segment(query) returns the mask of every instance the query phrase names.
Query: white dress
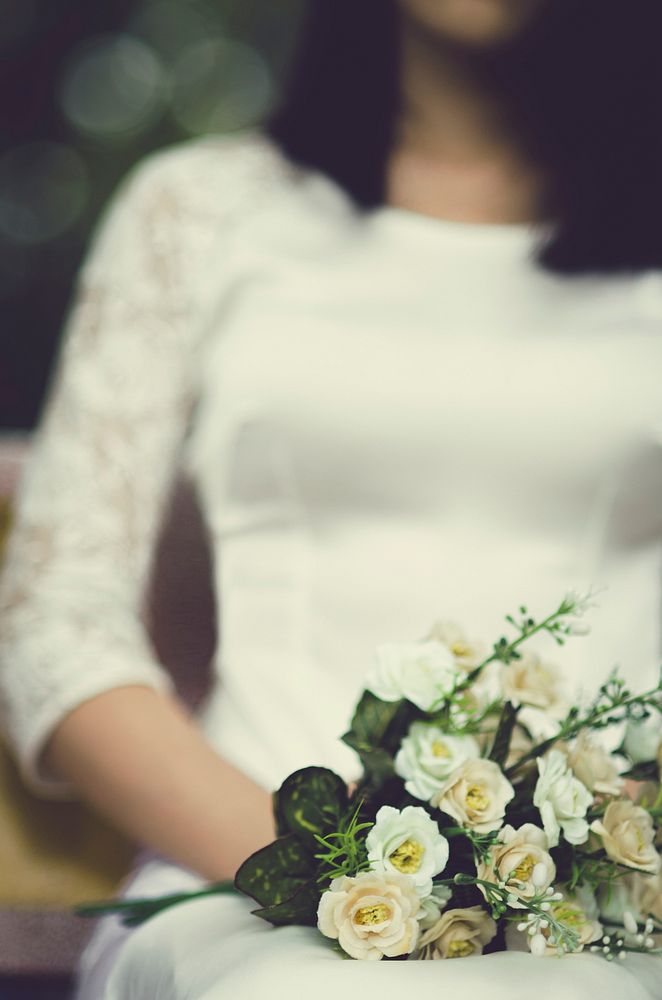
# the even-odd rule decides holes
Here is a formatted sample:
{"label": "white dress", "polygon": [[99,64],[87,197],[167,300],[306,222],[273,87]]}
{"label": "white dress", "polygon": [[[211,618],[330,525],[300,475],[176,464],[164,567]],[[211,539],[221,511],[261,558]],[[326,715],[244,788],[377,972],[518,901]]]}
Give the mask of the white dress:
{"label": "white dress", "polygon": [[[377,642],[420,638],[438,617],[455,620],[489,641],[503,632],[503,616],[526,601],[536,614],[551,610],[569,588],[602,587],[589,636],[573,640],[560,657],[571,683],[594,687],[617,662],[636,686],[655,685],[662,652],[662,273],[564,278],[545,273],[531,258],[545,227],[446,222],[385,205],[363,218],[338,186],[320,173],[293,167],[262,133],[186,141],[141,161],[113,199],[84,262],[47,403],[17,498],[16,522],[1,583],[0,719],[28,783],[44,796],[75,794],[44,771],[38,756],[47,736],[71,708],[102,691],[130,683],[166,688],[171,684],[148,642],[138,611],[154,541],[173,476],[180,464],[196,482],[213,549],[221,638],[214,660],[218,679],[199,719],[212,745],[262,786],[273,790],[290,771],[307,764],[327,765],[349,780],[359,775],[355,755],[340,742]],[[79,1000],[290,997],[295,989],[324,1000],[372,995],[391,1000],[415,989],[444,989],[501,999],[603,996],[603,1000],[645,1000],[662,995],[659,960],[633,957],[616,966],[587,953],[560,961],[510,953],[458,962],[366,963],[342,961],[311,928],[273,928],[251,914],[252,900],[224,896],[185,904],[128,933],[112,917],[102,921],[83,958]],[[160,858],[143,861],[125,891],[146,896],[201,884],[199,877]]]}

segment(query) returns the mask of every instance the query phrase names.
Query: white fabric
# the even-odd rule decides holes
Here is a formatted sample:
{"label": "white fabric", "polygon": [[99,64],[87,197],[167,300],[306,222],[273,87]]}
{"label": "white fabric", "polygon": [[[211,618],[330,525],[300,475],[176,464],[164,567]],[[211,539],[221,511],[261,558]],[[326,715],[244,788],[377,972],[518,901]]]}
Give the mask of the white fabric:
{"label": "white fabric", "polygon": [[[574,639],[562,652],[540,645],[564,664],[570,684],[594,687],[617,662],[636,686],[655,685],[662,644],[660,631],[662,507],[662,274],[651,272],[619,277],[560,278],[540,270],[530,258],[542,228],[445,222],[387,206],[362,217],[336,185],[319,173],[293,168],[260,132],[190,141],[151,156],[137,167],[111,204],[82,270],[57,373],[18,499],[16,521],[1,585],[0,700],[3,726],[30,784],[44,795],[73,795],[39,765],[40,748],[64,714],[87,697],[122,684],[170,684],[145,636],[138,607],[158,524],[175,469],[181,462],[199,489],[214,554],[221,637],[215,660],[218,679],[200,720],[219,752],[269,790],[294,768],[313,763],[332,766],[348,781],[359,773],[353,754],[340,741],[377,641],[418,639],[438,617],[454,619],[489,640],[501,633],[504,615],[525,600],[535,614],[549,611],[569,587],[604,586],[588,637]],[[221,900],[188,905],[130,935],[109,997],[262,996],[264,982],[296,978],[307,961],[318,998],[397,989],[399,962],[370,972],[336,960],[304,929],[273,932],[248,914],[249,901]],[[552,981],[569,998],[603,977],[607,998],[638,995],[624,972],[583,956],[550,978],[522,957],[501,957],[486,965],[469,961],[409,972],[423,987],[433,975],[452,988],[493,981],[492,967],[505,978],[525,963],[527,992],[549,997]],[[157,865],[137,876],[150,894],[186,873]],[[231,951],[216,949],[239,915]],[[256,962],[227,965],[228,955],[256,954]]]}

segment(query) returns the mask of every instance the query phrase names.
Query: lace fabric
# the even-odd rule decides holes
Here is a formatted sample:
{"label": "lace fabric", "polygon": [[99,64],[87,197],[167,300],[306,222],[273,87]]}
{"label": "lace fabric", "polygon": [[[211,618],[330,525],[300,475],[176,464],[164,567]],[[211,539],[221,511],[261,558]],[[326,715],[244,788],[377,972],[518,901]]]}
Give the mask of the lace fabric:
{"label": "lace fabric", "polygon": [[30,787],[46,797],[75,797],[75,790],[46,771],[39,758],[48,736],[69,711],[88,698],[118,686],[137,684],[163,690],[172,689],[170,678],[156,657],[140,614],[154,544],[198,394],[199,359],[206,328],[204,310],[212,261],[217,265],[218,248],[274,174],[274,152],[257,133],[248,136],[194,140],[148,156],[129,173],[102,216],[79,274],[38,427],[32,437],[29,457],[16,491],[13,522],[0,581],[0,722]]}

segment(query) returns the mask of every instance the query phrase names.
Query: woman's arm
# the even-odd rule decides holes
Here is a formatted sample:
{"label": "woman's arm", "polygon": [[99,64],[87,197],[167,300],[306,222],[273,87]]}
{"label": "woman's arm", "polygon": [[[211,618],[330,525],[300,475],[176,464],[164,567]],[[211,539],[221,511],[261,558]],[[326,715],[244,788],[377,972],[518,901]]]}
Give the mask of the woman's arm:
{"label": "woman's arm", "polygon": [[31,440],[29,459],[15,496],[14,517],[0,580],[0,725],[29,786],[47,797],[84,797],[126,831],[175,860],[213,878],[232,873],[240,859],[272,837],[268,794],[223,761],[209,746],[173,694],[173,687],[148,638],[141,612],[155,542],[198,391],[204,320],[201,304],[222,279],[222,245],[230,217],[241,218],[246,169],[241,144],[192,144],[150,157],[134,170],[114,197],[98,229],[81,270],[41,421]]}
{"label": "woman's arm", "polygon": [[58,728],[46,749],[46,763],[55,771],[66,777],[94,807],[135,839],[212,880],[231,877],[248,854],[275,839],[270,794],[215,753],[201,735],[195,723],[177,700],[144,687],[132,686],[111,690],[90,700],[73,710]]}

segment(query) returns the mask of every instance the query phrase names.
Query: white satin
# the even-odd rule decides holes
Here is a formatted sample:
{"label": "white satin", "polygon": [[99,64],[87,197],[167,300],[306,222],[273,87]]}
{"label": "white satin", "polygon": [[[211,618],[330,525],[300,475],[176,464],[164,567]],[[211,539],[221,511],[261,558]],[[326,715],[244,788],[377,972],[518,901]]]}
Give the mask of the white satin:
{"label": "white satin", "polygon": [[[504,616],[526,601],[535,614],[549,613],[568,588],[603,587],[589,637],[575,638],[558,657],[572,686],[594,687],[617,662],[636,686],[655,685],[661,656],[662,420],[662,274],[653,272],[617,277],[560,278],[538,268],[530,257],[542,228],[445,222],[387,206],[361,217],[336,185],[318,173],[292,170],[263,137],[190,142],[158,155],[119,200],[86,268],[57,387],[18,510],[19,527],[9,559],[0,705],[25,775],[44,791],[56,791],[55,779],[39,770],[38,751],[60,717],[85,698],[122,683],[167,683],[136,621],[141,584],[177,450],[199,491],[214,553],[221,637],[216,656],[217,682],[200,718],[213,745],[268,790],[306,763],[332,766],[348,781],[359,773],[353,753],[340,742],[377,642],[420,638],[437,618],[453,619],[489,641],[501,634]],[[659,967],[633,960],[616,967],[587,954],[556,962],[515,955],[440,963],[343,963],[309,928],[272,929],[250,914],[250,900],[223,899],[187,904],[131,933],[120,950],[116,921],[103,921],[84,958],[80,1000],[97,1000],[111,968],[106,1000],[286,997],[297,991],[324,1000],[371,996],[389,1000],[420,988],[505,1000],[589,997],[636,1000],[659,996]],[[191,874],[156,860],[140,870],[132,890],[153,895],[191,882]]]}
{"label": "white satin", "polygon": [[[658,1000],[662,995],[662,959],[634,955],[616,963],[587,952],[562,958],[536,958],[525,952],[511,952],[446,961],[362,962],[343,959],[315,929],[295,926],[275,928],[250,913],[255,904],[244,896],[219,896],[176,905],[132,931],[121,928],[116,918],[106,918],[84,954],[76,1000],[292,1000],[293,995],[324,1000],[363,1000],[367,997],[394,1000],[407,996],[463,997],[472,1000],[587,1000]],[[159,860],[147,862],[126,889],[126,894],[135,897],[193,889],[204,884],[192,874]]]}

